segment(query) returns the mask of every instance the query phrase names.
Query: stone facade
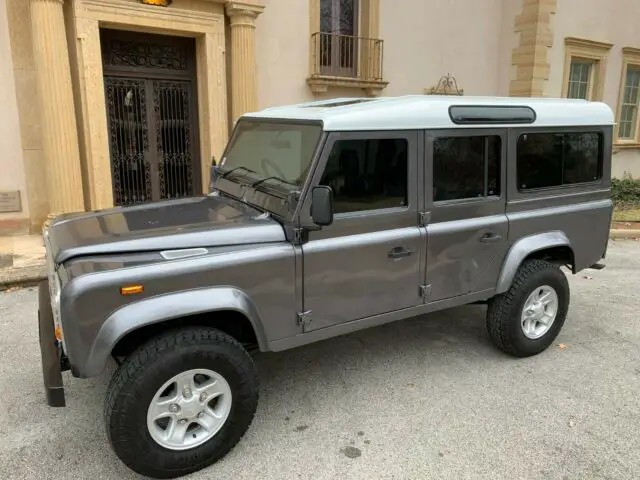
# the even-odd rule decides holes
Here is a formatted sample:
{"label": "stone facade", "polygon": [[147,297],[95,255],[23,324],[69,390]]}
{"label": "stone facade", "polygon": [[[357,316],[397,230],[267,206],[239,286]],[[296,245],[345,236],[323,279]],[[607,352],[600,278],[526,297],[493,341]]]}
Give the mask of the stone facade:
{"label": "stone facade", "polygon": [[640,35],[633,21],[640,8],[635,0],[618,0],[614,10],[606,0],[462,0],[444,3],[433,0],[355,0],[351,3],[314,0],[168,0],[166,6],[145,4],[165,2],[158,0],[5,0],[0,7],[0,82],[3,108],[0,112],[0,170],[0,196],[4,210],[0,211],[0,234],[37,232],[50,215],[114,206],[114,178],[101,31],[107,29],[194,39],[194,86],[193,139],[198,159],[195,194],[206,188],[211,156],[219,158],[234,122],[244,112],[280,104],[332,97],[448,93],[472,95],[579,97],[608,102],[623,122],[616,132],[614,174],[640,176],[640,139],[636,79],[640,80]]}

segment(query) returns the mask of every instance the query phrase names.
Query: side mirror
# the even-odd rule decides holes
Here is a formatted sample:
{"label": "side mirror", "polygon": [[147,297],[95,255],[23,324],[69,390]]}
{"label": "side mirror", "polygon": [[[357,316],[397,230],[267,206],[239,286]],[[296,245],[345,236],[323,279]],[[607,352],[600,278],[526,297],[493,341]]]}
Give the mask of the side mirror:
{"label": "side mirror", "polygon": [[327,186],[315,186],[312,191],[311,214],[314,223],[320,226],[327,226],[333,224],[333,193],[331,188]]}
{"label": "side mirror", "polygon": [[217,177],[217,163],[214,156],[212,156],[210,171],[209,189],[209,193],[213,192],[213,187],[216,179]]}

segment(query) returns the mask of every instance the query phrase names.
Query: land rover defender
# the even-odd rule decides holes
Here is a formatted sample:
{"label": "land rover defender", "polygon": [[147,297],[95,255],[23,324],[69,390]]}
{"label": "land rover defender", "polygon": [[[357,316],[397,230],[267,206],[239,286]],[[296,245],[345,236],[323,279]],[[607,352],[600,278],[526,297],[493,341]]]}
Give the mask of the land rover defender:
{"label": "land rover defender", "polygon": [[57,217],[44,230],[49,275],[39,291],[39,326],[43,373],[48,405],[65,406],[62,371],[79,378],[98,376],[112,359],[118,364],[105,400],[106,435],[119,458],[134,471],[157,478],[177,477],[206,467],[229,453],[250,426],[258,403],[259,381],[251,353],[284,350],[386,323],[470,303],[486,303],[488,337],[500,350],[518,358],[542,353],[556,338],[568,315],[570,292],[565,273],[603,267],[612,212],[610,197],[613,113],[605,103],[578,100],[425,96],[341,99],[272,108],[240,117],[213,175],[209,194]]}

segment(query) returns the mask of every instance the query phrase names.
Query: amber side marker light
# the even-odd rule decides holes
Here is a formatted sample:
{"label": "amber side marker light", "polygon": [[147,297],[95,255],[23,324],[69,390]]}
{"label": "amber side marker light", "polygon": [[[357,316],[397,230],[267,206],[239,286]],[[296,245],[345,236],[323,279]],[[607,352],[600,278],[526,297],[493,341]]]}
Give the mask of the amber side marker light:
{"label": "amber side marker light", "polygon": [[58,341],[62,341],[62,331],[60,327],[56,327],[54,331],[56,340]]}
{"label": "amber side marker light", "polygon": [[141,0],[141,3],[149,5],[161,6],[166,7],[172,4],[172,0]]}
{"label": "amber side marker light", "polygon": [[142,293],[144,289],[143,285],[133,285],[131,286],[121,287],[120,290],[121,295],[130,295]]}

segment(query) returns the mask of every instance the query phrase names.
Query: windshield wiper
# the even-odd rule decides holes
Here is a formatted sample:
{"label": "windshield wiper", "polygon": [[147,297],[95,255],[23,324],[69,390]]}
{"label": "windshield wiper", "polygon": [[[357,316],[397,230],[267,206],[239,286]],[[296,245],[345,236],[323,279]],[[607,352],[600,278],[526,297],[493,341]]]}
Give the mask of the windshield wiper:
{"label": "windshield wiper", "polygon": [[288,181],[276,176],[271,176],[257,181],[251,184],[251,187],[254,188],[259,185],[269,180],[276,180],[282,183],[283,183],[297,187],[298,185],[292,182]]}
{"label": "windshield wiper", "polygon": [[251,173],[257,174],[258,173],[249,168],[243,166],[239,166],[231,169],[225,172],[220,173],[220,178],[225,178],[230,174],[235,171],[240,170],[244,170]]}

